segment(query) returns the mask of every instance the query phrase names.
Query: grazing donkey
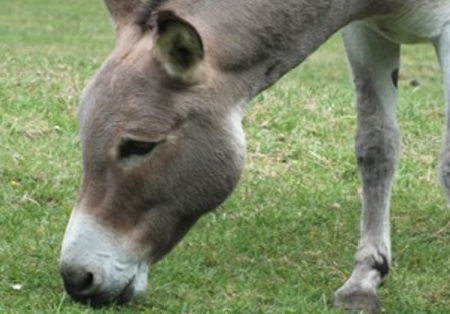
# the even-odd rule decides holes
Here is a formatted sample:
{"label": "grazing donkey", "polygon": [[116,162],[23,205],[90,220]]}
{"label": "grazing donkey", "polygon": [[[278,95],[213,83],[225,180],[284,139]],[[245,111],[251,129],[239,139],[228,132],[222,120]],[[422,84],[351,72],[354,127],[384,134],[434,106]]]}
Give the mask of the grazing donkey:
{"label": "grazing donkey", "polygon": [[[66,290],[74,300],[98,306],[115,302],[124,304],[146,288],[148,267],[169,252],[203,214],[217,207],[232,191],[241,175],[245,157],[245,140],[241,122],[248,102],[301,62],[333,34],[343,28],[343,38],[353,72],[357,98],[356,156],[362,179],[363,195],[360,242],[353,271],[349,279],[335,294],[334,305],[342,309],[378,312],[380,308],[376,289],[388,275],[391,259],[389,222],[389,202],[392,181],[399,153],[399,133],[396,120],[396,109],[400,43],[430,42],[435,46],[444,76],[447,108],[450,108],[450,0],[201,0],[156,0],[144,3],[138,0],[104,0],[115,25],[117,46],[85,90],[79,115],[81,135],[83,174],[79,195],[63,240],[60,267]],[[450,189],[450,131],[446,133],[440,168],[443,186]],[[447,115],[448,131],[450,127],[450,115]]]}

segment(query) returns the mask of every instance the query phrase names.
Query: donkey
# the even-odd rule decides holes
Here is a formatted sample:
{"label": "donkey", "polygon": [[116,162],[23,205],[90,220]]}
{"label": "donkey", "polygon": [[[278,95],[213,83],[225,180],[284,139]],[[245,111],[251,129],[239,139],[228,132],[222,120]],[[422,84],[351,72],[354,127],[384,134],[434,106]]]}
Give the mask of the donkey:
{"label": "donkey", "polygon": [[[436,49],[443,73],[447,108],[450,108],[450,0],[226,0],[154,0],[143,3],[139,0],[104,0],[115,27],[116,47],[83,92],[79,114],[83,175],[78,197],[64,236],[60,261],[60,270],[66,290],[74,300],[94,306],[127,302],[146,288],[148,267],[168,253],[203,214],[215,208],[227,198],[239,180],[245,162],[245,138],[241,123],[248,102],[305,59],[332,35],[342,29],[344,42],[354,78],[357,100],[356,158],[362,182],[363,194],[360,239],[351,276],[335,294],[334,306],[347,310],[362,310],[373,313],[380,311],[377,288],[387,277],[391,261],[389,211],[391,187],[399,153],[399,132],[396,120],[397,87],[400,43],[431,42]],[[447,129],[440,161],[440,172],[444,188],[450,191],[450,117],[447,113]]]}

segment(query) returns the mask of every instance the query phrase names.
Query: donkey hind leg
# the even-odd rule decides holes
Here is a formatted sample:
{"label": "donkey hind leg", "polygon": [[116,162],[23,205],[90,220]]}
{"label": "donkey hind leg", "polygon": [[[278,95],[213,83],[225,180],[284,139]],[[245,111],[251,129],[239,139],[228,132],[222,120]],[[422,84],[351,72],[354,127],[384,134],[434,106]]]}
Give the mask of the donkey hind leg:
{"label": "donkey hind leg", "polygon": [[444,86],[446,106],[446,126],[443,146],[440,158],[440,176],[443,188],[449,201],[450,201],[450,25],[448,24],[441,34],[441,35],[435,43],[435,47],[437,52],[444,79]]}
{"label": "donkey hind leg", "polygon": [[345,28],[343,32],[343,38],[349,60],[353,71],[354,81],[357,97],[357,108],[356,155],[362,183],[363,196],[359,247],[355,256],[356,260],[352,274],[345,284],[335,292],[334,306],[345,310],[369,313],[378,313],[381,308],[375,289],[382,283],[388,274],[391,261],[390,244],[389,203],[392,183],[397,163],[400,138],[396,120],[397,85],[400,49],[399,45],[386,39],[366,26],[361,22],[355,22]]}

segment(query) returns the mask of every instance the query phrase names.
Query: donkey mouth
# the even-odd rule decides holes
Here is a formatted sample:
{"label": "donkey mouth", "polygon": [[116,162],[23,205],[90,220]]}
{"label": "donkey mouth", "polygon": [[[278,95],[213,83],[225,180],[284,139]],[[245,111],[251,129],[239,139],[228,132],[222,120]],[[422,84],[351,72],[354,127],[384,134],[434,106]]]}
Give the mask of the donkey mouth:
{"label": "donkey mouth", "polygon": [[133,276],[127,283],[123,289],[115,296],[112,295],[103,291],[98,291],[91,295],[74,291],[70,289],[66,289],[73,300],[92,307],[95,308],[100,308],[109,305],[114,304],[119,305],[123,305],[129,302],[134,298],[135,294],[135,290],[134,286],[136,281],[136,276]]}
{"label": "donkey mouth", "polygon": [[135,276],[133,276],[128,282],[125,287],[121,291],[121,292],[114,297],[109,296],[105,295],[100,295],[91,299],[88,303],[95,308],[101,307],[109,305],[123,305],[130,302],[134,298],[135,294],[135,287],[134,289],[135,281]]}
{"label": "donkey mouth", "polygon": [[128,283],[121,292],[115,299],[114,303],[121,305],[125,304],[131,301],[133,298],[135,294],[134,288],[136,276],[133,276],[129,281]]}

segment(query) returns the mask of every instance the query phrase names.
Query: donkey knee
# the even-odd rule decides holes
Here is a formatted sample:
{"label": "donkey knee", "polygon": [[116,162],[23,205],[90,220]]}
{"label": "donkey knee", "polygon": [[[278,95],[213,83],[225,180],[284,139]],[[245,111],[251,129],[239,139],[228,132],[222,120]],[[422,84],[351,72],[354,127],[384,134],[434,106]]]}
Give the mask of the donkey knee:
{"label": "donkey knee", "polygon": [[399,132],[395,129],[391,129],[390,131],[380,130],[357,136],[355,148],[358,165],[364,179],[373,180],[379,180],[385,178],[392,177],[395,171],[398,157],[399,143]]}

